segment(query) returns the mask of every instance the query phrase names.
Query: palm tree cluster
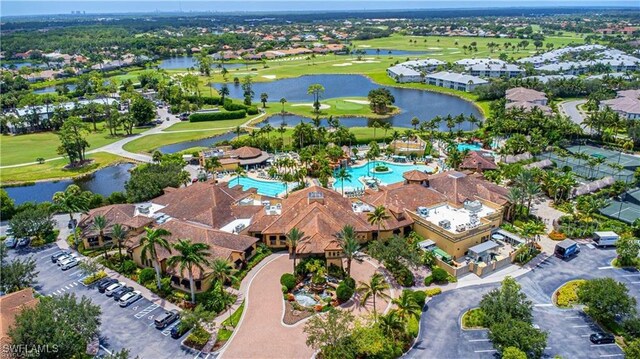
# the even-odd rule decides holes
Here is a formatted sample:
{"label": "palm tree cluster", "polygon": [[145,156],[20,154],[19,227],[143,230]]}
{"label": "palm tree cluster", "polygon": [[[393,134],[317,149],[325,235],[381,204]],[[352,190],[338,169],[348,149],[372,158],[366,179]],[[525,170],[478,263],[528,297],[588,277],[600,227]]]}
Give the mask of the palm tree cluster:
{"label": "palm tree cluster", "polygon": [[541,186],[538,184],[539,180],[540,170],[524,170],[516,176],[509,191],[508,195],[509,201],[512,206],[512,211],[507,216],[507,218],[511,218],[513,213],[517,217],[519,216],[528,217],[530,212],[531,207],[533,200],[539,196],[541,192]]}

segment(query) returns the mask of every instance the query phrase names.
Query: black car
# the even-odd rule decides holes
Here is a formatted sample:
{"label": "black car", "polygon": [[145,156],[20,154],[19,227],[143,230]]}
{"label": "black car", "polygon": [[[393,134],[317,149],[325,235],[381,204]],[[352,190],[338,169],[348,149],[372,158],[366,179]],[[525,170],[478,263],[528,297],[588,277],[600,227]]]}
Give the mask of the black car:
{"label": "black car", "polygon": [[172,328],[170,333],[172,338],[174,339],[178,339],[191,329],[186,323],[179,321],[178,324],[173,327]]}
{"label": "black car", "polygon": [[70,252],[68,251],[62,250],[57,252],[52,255],[51,254],[51,259],[52,263],[56,263],[58,258],[62,257],[62,256],[70,254]]}
{"label": "black car", "polygon": [[116,279],[110,278],[105,278],[97,286],[100,293],[105,293],[106,289],[111,285],[118,282]]}
{"label": "black car", "polygon": [[73,220],[69,220],[68,225],[68,229],[72,229],[76,227],[77,227],[77,220],[75,219],[71,219]]}
{"label": "black car", "polygon": [[155,327],[158,329],[163,329],[165,328],[180,318],[180,316],[177,310],[172,310],[163,313],[155,319]]}
{"label": "black car", "polygon": [[608,333],[604,333],[600,332],[601,333],[595,333],[590,336],[590,341],[595,344],[608,344],[615,343],[615,338],[612,334]]}
{"label": "black car", "polygon": [[115,299],[113,300],[119,301],[121,297],[125,294],[133,291],[134,289],[133,287],[129,287],[123,286],[115,291],[112,296]]}

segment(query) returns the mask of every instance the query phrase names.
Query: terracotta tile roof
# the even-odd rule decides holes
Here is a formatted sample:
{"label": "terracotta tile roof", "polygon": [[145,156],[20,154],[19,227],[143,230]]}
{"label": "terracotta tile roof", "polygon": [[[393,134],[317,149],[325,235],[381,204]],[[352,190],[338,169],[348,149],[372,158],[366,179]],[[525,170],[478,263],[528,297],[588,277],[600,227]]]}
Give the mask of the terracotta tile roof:
{"label": "terracotta tile roof", "polygon": [[154,220],[151,218],[139,215],[137,215],[129,220],[122,223],[120,224],[127,226],[131,228],[141,228],[149,225],[153,223]]}
{"label": "terracotta tile roof", "polygon": [[[37,305],[39,299],[34,297],[32,288],[26,288],[19,291],[4,295],[0,297],[0,340],[4,345],[8,344],[9,340],[8,332],[10,327],[14,324],[16,316],[25,308],[32,308]],[[6,358],[13,357],[10,355],[6,356],[3,352],[2,358],[8,357]]]}
{"label": "terracotta tile roof", "polygon": [[447,171],[431,176],[429,182],[429,186],[436,191],[445,195],[453,203],[461,204],[466,200],[474,200],[478,198],[502,205],[508,202],[507,197],[508,191],[507,189],[480,178],[473,176],[469,176],[457,171]]}
{"label": "terracotta tile roof", "polygon": [[515,102],[506,103],[505,108],[509,109],[516,108],[521,109],[525,112],[530,112],[534,110],[536,108],[540,110],[544,113],[549,115],[553,113],[552,109],[551,108],[547,106],[534,103],[525,101],[519,101]]}
{"label": "terracotta tile roof", "polygon": [[[138,223],[139,220],[132,221],[135,216],[135,205],[131,204],[117,204],[113,205],[110,205],[90,210],[86,216],[83,216],[78,225],[81,229],[84,235],[88,235],[95,234],[93,228],[93,223],[96,216],[104,216],[108,224],[106,231],[108,232],[111,227],[115,224],[132,225]],[[140,228],[138,227],[130,227],[133,228]]]}
{"label": "terracotta tile roof", "polygon": [[428,180],[429,179],[429,175],[421,171],[417,170],[410,170],[412,171],[408,171],[403,174],[403,178],[404,178],[409,181],[419,181],[419,182]]}
{"label": "terracotta tile roof", "polygon": [[263,153],[260,149],[252,147],[246,146],[244,146],[237,149],[228,152],[229,156],[233,157],[237,157],[240,159],[246,159],[255,158],[261,155]]}
{"label": "terracotta tile roof", "polygon": [[542,92],[521,87],[517,87],[506,90],[505,98],[506,98],[508,102],[530,102],[546,100],[546,95]]}
{"label": "terracotta tile roof", "polygon": [[[229,260],[233,252],[243,252],[255,244],[259,239],[251,236],[228,233],[199,224],[180,220],[172,219],[156,227],[169,231],[171,235],[166,237],[167,241],[171,244],[177,243],[178,239],[189,239],[194,243],[204,243],[210,246],[210,260],[217,258]],[[160,261],[165,260],[178,253],[174,250],[170,252],[163,248],[157,248],[157,253]],[[127,240],[126,245],[132,249],[138,247],[145,234],[144,233]],[[194,269],[194,276],[200,278],[201,273],[196,269]]]}
{"label": "terracotta tile roof", "polygon": [[236,205],[238,201],[253,194],[251,191],[243,191],[240,186],[230,188],[225,185],[217,185],[210,182],[199,182],[190,186],[181,188],[161,196],[151,201],[154,203],[167,206],[160,211],[174,218],[201,223],[214,228],[220,228],[232,221],[241,218],[250,218],[263,207],[259,206],[244,206]]}
{"label": "terracotta tile roof", "polygon": [[[356,232],[366,232],[372,229],[364,217],[359,215],[353,211],[351,201],[332,190],[317,186],[312,186],[305,189],[291,193],[288,198],[283,200],[281,215],[268,215],[265,210],[258,212],[247,231],[267,235],[283,235],[289,232],[292,228],[296,227],[305,233],[305,237],[301,242],[298,251],[302,253],[324,253],[324,249],[335,248],[335,235],[342,229],[345,224],[350,224],[355,227]],[[311,193],[319,193],[313,199],[308,198]]]}
{"label": "terracotta tile roof", "polygon": [[493,170],[498,168],[494,161],[492,156],[485,156],[486,152],[478,151],[470,151],[465,158],[459,168],[468,169],[481,170]]}
{"label": "terracotta tile roof", "polygon": [[391,230],[413,224],[411,217],[405,214],[405,210],[415,211],[420,206],[431,206],[446,202],[447,197],[431,189],[416,183],[411,183],[407,184],[401,183],[397,183],[389,186],[381,186],[377,192],[368,192],[360,199],[365,202],[375,207],[383,205],[386,208],[391,216],[383,224],[384,229]]}

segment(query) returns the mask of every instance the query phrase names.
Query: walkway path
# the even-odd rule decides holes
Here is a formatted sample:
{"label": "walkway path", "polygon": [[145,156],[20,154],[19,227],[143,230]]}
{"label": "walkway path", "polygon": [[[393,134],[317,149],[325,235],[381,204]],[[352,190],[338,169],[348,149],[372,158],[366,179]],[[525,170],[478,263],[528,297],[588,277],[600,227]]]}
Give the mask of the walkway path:
{"label": "walkway path", "polygon": [[[100,152],[106,152],[139,162],[152,162],[151,156],[144,154],[135,153],[127,151],[123,148],[125,144],[146,136],[160,134],[167,134],[187,132],[205,132],[215,130],[233,130],[237,127],[227,127],[204,129],[181,130],[173,131],[163,131],[176,123],[181,122],[178,117],[169,113],[166,108],[157,109],[157,117],[164,120],[161,124],[139,134],[126,137],[120,140],[86,152],[88,154]],[[252,128],[249,124],[258,119],[266,115],[264,112],[254,117],[239,126],[245,128]],[[38,164],[38,162],[29,162],[4,166],[0,166],[0,169],[7,168],[19,167]],[[65,158],[60,156],[44,160],[47,162]],[[169,117],[169,121],[165,120]]]}

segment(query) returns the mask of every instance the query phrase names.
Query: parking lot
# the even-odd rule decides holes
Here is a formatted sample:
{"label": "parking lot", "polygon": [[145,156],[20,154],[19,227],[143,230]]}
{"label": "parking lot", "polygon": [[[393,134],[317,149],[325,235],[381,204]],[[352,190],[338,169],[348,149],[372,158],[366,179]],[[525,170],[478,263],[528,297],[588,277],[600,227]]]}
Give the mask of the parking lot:
{"label": "parking lot", "polygon": [[91,299],[94,304],[99,305],[102,311],[100,331],[100,345],[101,353],[116,351],[126,348],[130,351],[130,357],[151,358],[203,358],[208,357],[190,349],[185,349],[181,347],[180,343],[186,336],[179,339],[172,339],[169,332],[175,323],[163,330],[156,329],[154,325],[154,318],[163,313],[164,309],[160,306],[143,297],[125,308],[120,307],[117,301],[99,292],[97,288],[84,286],[81,279],[85,276],[77,266],[63,272],[56,264],[52,262],[50,256],[60,249],[56,246],[49,246],[48,248],[36,250],[10,250],[10,257],[21,256],[33,256],[37,263],[38,277],[38,283],[34,288],[43,295],[50,296],[64,295],[66,293],[75,293],[78,297],[85,296]]}
{"label": "parking lot", "polygon": [[[555,257],[550,257],[538,267],[517,279],[523,291],[534,304],[533,315],[535,324],[548,333],[547,347],[545,349],[545,357],[552,358],[557,354],[564,358],[623,358],[623,351],[615,344],[593,345],[588,336],[602,330],[580,309],[560,309],[552,305],[551,297],[556,289],[569,280],[581,278],[611,277],[626,284],[629,289],[629,293],[640,301],[640,271],[616,269],[611,266],[611,261],[615,256],[615,249],[600,249],[583,245],[580,255],[567,262]],[[426,311],[421,318],[421,333],[415,345],[404,357],[408,358],[469,359],[495,358],[497,353],[488,337],[488,330],[462,330],[461,325],[461,317],[467,310],[478,306],[482,296],[500,284],[488,284],[479,286],[461,288],[441,294],[428,302]]]}

